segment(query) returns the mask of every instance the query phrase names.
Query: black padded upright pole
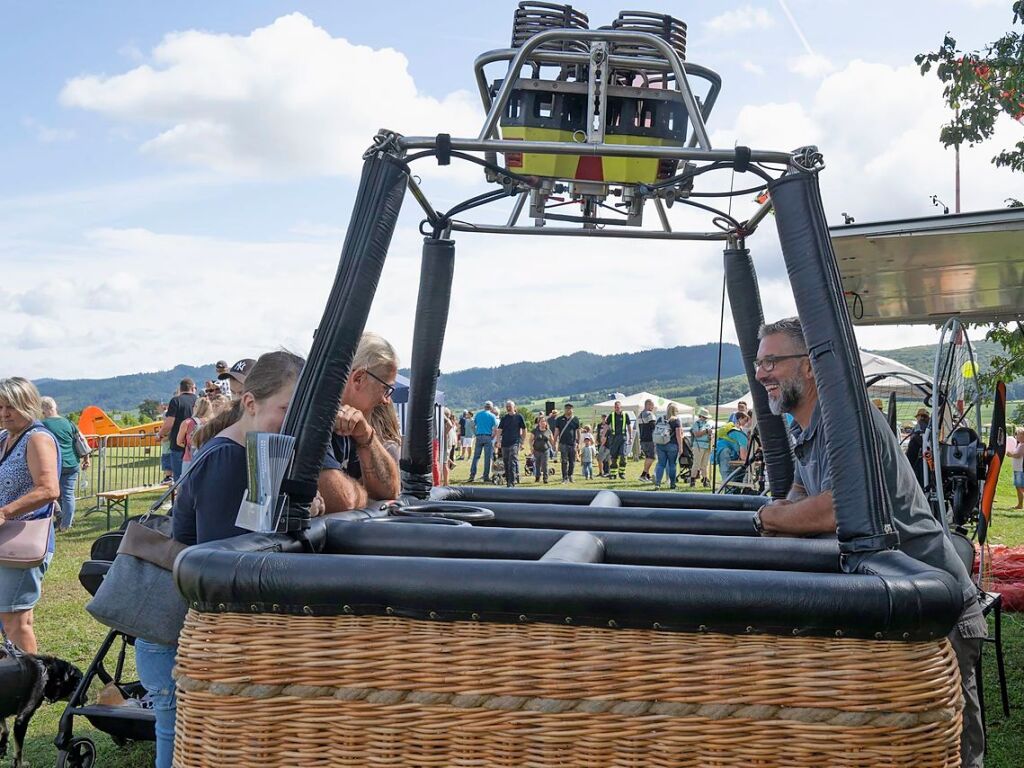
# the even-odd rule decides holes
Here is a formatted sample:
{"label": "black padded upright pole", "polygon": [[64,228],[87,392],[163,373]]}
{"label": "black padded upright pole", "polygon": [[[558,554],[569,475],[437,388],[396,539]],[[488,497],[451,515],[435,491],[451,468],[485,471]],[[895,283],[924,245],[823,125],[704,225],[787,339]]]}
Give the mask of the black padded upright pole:
{"label": "black padded upright pole", "polygon": [[897,547],[899,539],[892,520],[892,508],[884,486],[877,442],[856,341],[842,290],[841,280],[824,215],[816,173],[797,170],[769,184],[780,240],[818,389],[833,487],[833,498],[841,553],[848,555],[865,554]]}
{"label": "black padded upright pole", "polygon": [[379,150],[365,159],[361,178],[333,286],[304,368],[289,407],[282,432],[296,436],[295,455],[282,487],[292,502],[279,527],[284,530],[303,530],[309,525],[308,504],[316,493],[317,482],[353,357],[361,337],[400,210],[406,187],[405,170],[394,158]]}
{"label": "black padded upright pole", "polygon": [[403,494],[423,499],[428,498],[432,486],[433,440],[435,428],[435,400],[440,361],[448,318],[454,269],[455,242],[448,239],[425,238],[422,253],[420,279],[412,348],[409,402],[401,465],[402,490]]}
{"label": "black padded upright pole", "polygon": [[788,494],[794,475],[793,459],[785,422],[782,417],[771,413],[766,392],[755,377],[754,361],[758,347],[758,330],[764,319],[755,268],[748,249],[729,247],[724,250],[724,267],[729,300],[758,426],[772,498],[783,498]]}

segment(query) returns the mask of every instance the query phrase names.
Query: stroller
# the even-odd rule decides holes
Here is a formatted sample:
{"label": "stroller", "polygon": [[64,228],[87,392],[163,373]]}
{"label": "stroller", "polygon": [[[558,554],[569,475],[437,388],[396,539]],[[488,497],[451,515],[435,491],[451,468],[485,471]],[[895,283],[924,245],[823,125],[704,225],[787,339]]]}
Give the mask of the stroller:
{"label": "stroller", "polygon": [[683,440],[678,457],[678,472],[677,481],[681,483],[689,483],[692,477],[693,457],[693,453],[689,436],[685,436]]}
{"label": "stroller", "polygon": [[[536,470],[536,464],[534,456],[532,452],[529,452],[526,456],[523,468],[524,475],[528,478],[534,475]],[[550,465],[550,460],[546,471],[546,475],[549,479],[554,476],[554,471]]]}
{"label": "stroller", "polygon": [[[505,485],[507,481],[505,473],[506,469],[506,464],[503,450],[497,447],[493,456],[491,468],[491,482],[495,485]],[[517,470],[514,482],[517,486],[520,481],[519,471],[517,466]]]}
{"label": "stroller", "polygon": [[[124,680],[124,669],[128,646],[134,646],[135,638],[116,630],[110,630],[103,641],[61,716],[57,736],[54,742],[58,750],[57,768],[92,768],[96,761],[96,747],[92,739],[84,736],[74,737],[74,717],[84,717],[94,727],[110,735],[115,744],[122,746],[134,741],[155,741],[155,716],[151,709],[146,708],[143,700],[146,692],[140,682]],[[90,594],[94,596],[112,563],[124,532],[124,526],[121,530],[104,533],[93,543],[90,554],[91,559],[82,564],[79,574],[79,581]],[[89,703],[89,688],[96,679],[108,686],[112,685],[125,701],[118,705]],[[113,651],[115,658],[113,675],[107,670],[106,661]]]}

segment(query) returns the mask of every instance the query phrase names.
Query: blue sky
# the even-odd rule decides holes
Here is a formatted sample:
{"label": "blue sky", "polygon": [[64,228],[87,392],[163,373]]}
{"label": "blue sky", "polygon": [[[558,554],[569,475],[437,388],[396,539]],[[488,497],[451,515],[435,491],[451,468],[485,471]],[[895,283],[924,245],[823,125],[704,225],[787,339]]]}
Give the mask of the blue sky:
{"label": "blue sky", "polygon": [[[0,248],[7,279],[0,284],[0,374],[40,377],[102,376],[250,355],[283,345],[305,353],[324,302],[351,206],[359,156],[375,129],[383,124],[405,133],[476,133],[481,119],[471,64],[480,51],[507,45],[514,2],[396,2],[381,7],[346,2],[8,3],[0,36],[0,79],[4,100],[0,131]],[[709,126],[716,144],[744,143],[778,150],[816,142],[830,160],[822,187],[831,220],[847,209],[862,221],[933,213],[928,197],[952,198],[952,160],[935,139],[943,115],[936,84],[913,73],[913,54],[936,47],[948,29],[969,49],[997,36],[1010,25],[1009,1],[953,0],[899,3],[791,0],[692,4],[650,4],[650,10],[671,11],[688,22],[688,58],[721,72],[726,84]],[[443,368],[551,357],[581,348],[606,353],[716,339],[721,257],[715,249],[655,246],[639,254],[621,243],[585,249],[558,239],[462,238],[459,247],[456,292]],[[407,359],[418,264],[415,210],[408,203],[369,325],[390,336]],[[964,209],[996,207],[1021,184],[988,164],[993,145],[964,154]],[[792,309],[771,227],[751,243],[765,287],[768,315]],[[423,178],[439,203],[478,193],[484,184],[472,173],[426,170]],[[928,342],[934,331],[918,328],[862,331],[862,344],[877,347]],[[585,2],[593,26],[610,22],[620,3]],[[1020,124],[1000,125],[1000,139],[1020,134]],[[609,309],[620,321],[604,327]]]}

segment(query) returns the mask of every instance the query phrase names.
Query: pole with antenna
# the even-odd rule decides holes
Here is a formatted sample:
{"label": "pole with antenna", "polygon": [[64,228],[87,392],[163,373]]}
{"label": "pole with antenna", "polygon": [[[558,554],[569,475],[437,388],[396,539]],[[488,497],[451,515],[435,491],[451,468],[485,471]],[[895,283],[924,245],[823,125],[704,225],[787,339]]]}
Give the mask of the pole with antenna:
{"label": "pole with antenna", "polygon": [[[955,146],[955,190],[954,213],[961,213],[961,176],[960,153],[960,146],[958,142]],[[956,113],[956,121],[959,122],[959,111],[957,108]]]}

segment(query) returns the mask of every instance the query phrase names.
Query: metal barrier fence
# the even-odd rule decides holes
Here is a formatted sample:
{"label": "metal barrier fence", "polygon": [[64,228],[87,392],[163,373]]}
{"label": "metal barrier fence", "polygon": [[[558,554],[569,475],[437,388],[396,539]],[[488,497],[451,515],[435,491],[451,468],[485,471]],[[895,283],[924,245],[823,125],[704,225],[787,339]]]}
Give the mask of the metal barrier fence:
{"label": "metal barrier fence", "polygon": [[139,434],[93,435],[85,436],[93,450],[90,455],[91,459],[89,469],[80,471],[76,486],[76,498],[80,500],[92,497],[93,501],[90,511],[102,506],[97,495],[101,492],[146,486],[158,486],[165,475],[161,467],[161,446],[152,435]]}

